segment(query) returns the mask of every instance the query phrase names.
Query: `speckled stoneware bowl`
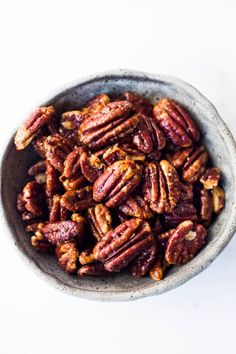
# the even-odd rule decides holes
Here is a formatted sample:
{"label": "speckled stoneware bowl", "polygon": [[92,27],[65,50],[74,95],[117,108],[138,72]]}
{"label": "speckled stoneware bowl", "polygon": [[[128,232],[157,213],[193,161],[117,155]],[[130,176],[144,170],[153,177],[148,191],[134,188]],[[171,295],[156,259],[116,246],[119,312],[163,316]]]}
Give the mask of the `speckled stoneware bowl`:
{"label": "speckled stoneware bowl", "polygon": [[[116,70],[92,76],[78,81],[56,93],[45,102],[40,102],[40,105],[54,105],[58,112],[75,109],[83,105],[88,99],[102,92],[116,96],[127,90],[136,91],[151,98],[155,102],[158,98],[166,96],[175,99],[185,106],[196,120],[201,129],[204,143],[210,152],[213,163],[223,171],[223,184],[226,194],[226,207],[209,230],[208,242],[202,251],[191,261],[185,265],[173,268],[161,282],[155,283],[149,277],[137,279],[126,273],[100,278],[79,278],[67,275],[58,265],[55,258],[44,254],[37,253],[30,245],[30,239],[24,230],[23,224],[16,208],[16,195],[28,179],[26,172],[29,167],[38,158],[30,146],[21,152],[16,152],[12,138],[6,149],[2,164],[1,181],[2,207],[8,227],[10,237],[14,242],[18,250],[30,267],[49,283],[68,294],[90,299],[109,301],[129,300],[151,295],[160,294],[179,286],[196,275],[207,267],[226,246],[234,234],[236,227],[236,195],[235,191],[236,169],[236,146],[231,134],[223,122],[213,105],[194,88],[180,80],[174,78],[125,70]],[[16,117],[19,125],[25,117]]]}

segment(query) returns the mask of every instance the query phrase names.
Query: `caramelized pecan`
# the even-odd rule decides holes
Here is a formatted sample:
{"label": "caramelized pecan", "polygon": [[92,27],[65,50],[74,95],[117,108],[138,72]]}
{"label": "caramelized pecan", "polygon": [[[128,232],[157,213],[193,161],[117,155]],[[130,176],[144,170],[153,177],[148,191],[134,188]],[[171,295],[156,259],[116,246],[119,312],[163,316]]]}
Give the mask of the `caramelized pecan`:
{"label": "caramelized pecan", "polygon": [[61,198],[61,205],[67,209],[73,212],[84,210],[85,210],[94,205],[95,203],[92,196],[93,188],[89,186],[85,186],[87,187],[83,187],[78,190],[70,190],[65,193]]}
{"label": "caramelized pecan", "polygon": [[31,177],[35,177],[37,174],[42,173],[46,171],[46,164],[45,160],[41,160],[37,162],[32,165],[31,166],[28,170],[28,175]]}
{"label": "caramelized pecan", "polygon": [[119,144],[119,147],[128,155],[128,159],[134,160],[135,162],[140,163],[144,162],[145,160],[145,154],[140,151],[131,143],[121,143],[123,144]]}
{"label": "caramelized pecan", "polygon": [[48,136],[44,143],[44,147],[46,151],[46,157],[56,170],[57,170],[62,173],[64,169],[64,162],[67,156],[73,149],[73,145],[69,140],[62,137],[58,134]]}
{"label": "caramelized pecan", "polygon": [[169,162],[165,160],[161,160],[160,164],[152,163],[148,164],[144,171],[144,177],[143,190],[144,200],[150,204],[150,208],[154,211],[159,214],[165,212],[169,213],[173,210],[177,203],[179,199],[180,193],[179,180],[178,175],[175,169]]}
{"label": "caramelized pecan", "polygon": [[210,191],[204,188],[202,188],[200,192],[200,214],[201,222],[202,220],[207,227],[210,223],[212,218],[213,208],[213,200],[212,195]]}
{"label": "caramelized pecan", "polygon": [[146,249],[140,253],[140,255],[133,261],[131,263],[129,268],[132,275],[135,276],[141,277],[145,276],[152,266],[154,262],[157,255],[157,247],[156,242],[153,241],[151,245]]}
{"label": "caramelized pecan", "polygon": [[58,261],[61,267],[68,273],[73,273],[75,272],[77,267],[78,253],[77,249],[76,242],[65,242],[67,243],[63,243],[56,246],[55,252],[58,259]]}
{"label": "caramelized pecan", "polygon": [[85,152],[85,148],[81,147],[78,147],[70,153],[68,155],[64,163],[64,169],[63,173],[60,178],[60,180],[66,190],[75,190],[84,185],[84,184],[86,180],[84,176],[82,175],[80,161],[81,155]]}
{"label": "caramelized pecan", "polygon": [[[36,229],[34,234],[31,238],[31,244],[35,249],[35,250],[40,252],[51,253],[53,250],[53,246],[45,237],[42,231],[43,226],[46,224],[40,223],[37,224],[37,229]],[[32,231],[34,230],[32,229],[31,229]]]}
{"label": "caramelized pecan", "polygon": [[83,237],[85,229],[85,219],[81,217],[81,223],[69,220],[67,221],[60,221],[48,224],[42,228],[43,233],[46,238],[47,239],[53,244],[58,244],[63,243],[67,241],[72,241],[76,239],[76,238],[80,239],[79,238]]}
{"label": "caramelized pecan", "polygon": [[204,244],[207,233],[206,229],[200,224],[193,224],[193,221],[187,220],[178,225],[178,226],[171,235],[168,240],[166,249],[165,256],[166,261],[170,264],[180,264],[185,263],[191,260],[198,252],[202,248]]}
{"label": "caramelized pecan", "polygon": [[88,247],[87,249],[80,253],[79,257],[79,261],[81,265],[84,265],[92,263],[95,261],[95,258],[91,247]]}
{"label": "caramelized pecan", "polygon": [[116,162],[109,166],[107,168],[99,177],[95,182],[93,186],[93,199],[99,202],[104,200],[106,206],[112,208],[117,206],[123,203],[127,199],[129,194],[135,189],[140,182],[141,178],[141,170],[139,166],[132,160],[122,160]]}
{"label": "caramelized pecan", "polygon": [[224,190],[222,188],[218,187],[214,187],[213,190],[213,209],[216,214],[219,214],[222,210],[224,206],[225,202]]}
{"label": "caramelized pecan", "polygon": [[41,184],[39,184],[35,181],[32,181],[27,183],[23,190],[22,199],[22,200],[25,204],[25,207],[27,211],[28,211],[35,216],[41,216],[44,214],[45,210],[45,195],[44,190]]}
{"label": "caramelized pecan", "polygon": [[46,151],[44,147],[44,143],[46,139],[46,136],[40,136],[32,140],[32,145],[35,151],[40,157],[44,159],[46,156]]}
{"label": "caramelized pecan", "polygon": [[18,130],[15,136],[14,142],[17,150],[21,150],[25,148],[32,140],[38,132],[42,126],[46,124],[53,117],[55,113],[53,106],[48,106],[50,107],[40,107],[35,110],[26,120]]}
{"label": "caramelized pecan", "polygon": [[138,113],[150,116],[152,115],[153,106],[149,99],[146,98],[138,94],[138,93],[128,91],[124,93],[126,100],[132,104],[136,112],[138,112]]}
{"label": "caramelized pecan", "polygon": [[57,194],[56,194],[53,196],[51,209],[49,215],[49,222],[52,223],[59,221],[64,221],[68,220],[69,217],[67,209],[66,209],[60,204],[61,196]]}
{"label": "caramelized pecan", "polygon": [[164,214],[164,226],[169,227],[174,227],[178,225],[180,223],[186,220],[196,221],[198,220],[197,213],[196,209],[193,204],[181,203],[176,206],[171,213],[167,214]]}
{"label": "caramelized pecan", "polygon": [[141,196],[135,195],[133,197],[131,196],[128,197],[124,204],[120,205],[118,208],[122,213],[123,214],[132,217],[136,217],[144,219],[150,219],[153,215],[152,211],[151,210],[148,205]]}
{"label": "caramelized pecan", "polygon": [[218,186],[220,179],[220,171],[219,169],[215,167],[210,167],[212,168],[208,168],[201,177],[200,180],[200,181],[203,185],[205,189],[213,189],[213,188]]}
{"label": "caramelized pecan", "polygon": [[118,226],[113,230],[107,233],[96,245],[94,249],[94,254],[96,259],[104,263],[105,269],[111,272],[115,272],[119,271],[132,261],[135,258],[145,249],[151,245],[153,241],[153,237],[151,233],[151,229],[148,223],[138,218],[135,218],[128,220]]}
{"label": "caramelized pecan", "polygon": [[46,183],[45,188],[47,197],[52,198],[54,194],[58,193],[61,189],[61,184],[59,180],[59,173],[51,163],[49,160],[46,160]]}
{"label": "caramelized pecan", "polygon": [[105,234],[111,230],[112,230],[112,218],[109,209],[102,204],[97,204],[96,206],[88,209],[87,215],[91,231],[94,237],[99,241]]}
{"label": "caramelized pecan", "polygon": [[107,275],[110,273],[106,271],[103,264],[99,262],[95,262],[97,263],[91,263],[83,266],[79,268],[78,273],[77,273],[79,277],[88,276],[102,276]]}
{"label": "caramelized pecan", "polygon": [[164,132],[170,142],[177,146],[183,147],[187,147],[191,146],[193,141],[198,141],[200,137],[200,134],[197,126],[188,113],[176,102],[166,98],[162,98],[155,106],[153,112],[154,117]]}
{"label": "caramelized pecan", "polygon": [[159,281],[163,279],[165,270],[166,270],[167,266],[167,264],[163,258],[163,256],[161,255],[159,255],[156,260],[154,264],[150,270],[149,274],[151,278],[155,281]]}
{"label": "caramelized pecan", "polygon": [[106,166],[105,165],[100,159],[93,154],[89,155],[89,153],[87,152],[83,152],[80,157],[80,162],[81,170],[86,179],[90,182],[94,182],[102,173],[104,171]]}
{"label": "caramelized pecan", "polygon": [[108,165],[110,165],[119,160],[124,160],[128,158],[128,156],[125,151],[120,148],[117,144],[114,145],[106,149],[105,150],[102,156],[103,161]]}

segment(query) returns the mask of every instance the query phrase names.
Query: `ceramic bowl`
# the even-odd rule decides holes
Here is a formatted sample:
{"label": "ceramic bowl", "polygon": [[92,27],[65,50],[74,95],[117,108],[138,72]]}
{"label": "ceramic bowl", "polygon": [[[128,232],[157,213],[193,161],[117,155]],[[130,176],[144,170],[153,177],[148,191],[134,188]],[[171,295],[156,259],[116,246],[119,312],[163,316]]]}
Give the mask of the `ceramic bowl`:
{"label": "ceramic bowl", "polygon": [[40,105],[54,105],[58,112],[75,109],[83,105],[90,98],[102,92],[108,93],[113,96],[119,96],[123,92],[129,90],[138,92],[151,98],[154,102],[159,98],[167,96],[180,102],[192,115],[199,125],[202,133],[203,141],[210,153],[213,163],[220,168],[223,174],[223,184],[226,194],[226,207],[210,228],[207,244],[193,260],[183,266],[173,267],[162,281],[157,283],[152,281],[149,277],[137,279],[126,273],[100,278],[89,277],[80,279],[75,276],[70,276],[60,269],[55,258],[35,251],[30,244],[30,239],[24,230],[23,224],[16,208],[16,193],[21,189],[28,179],[26,172],[28,168],[37,158],[31,146],[20,152],[16,152],[12,138],[6,149],[2,162],[1,183],[2,208],[9,230],[9,236],[14,242],[18,250],[30,267],[49,283],[66,293],[84,298],[107,301],[116,301],[136,299],[146,296],[161,294],[177,287],[189,280],[210,265],[232,238],[236,228],[236,194],[235,190],[236,170],[236,146],[231,134],[214,107],[202,94],[190,85],[178,79],[159,75],[155,75],[125,70],[116,70],[91,76],[80,80],[54,94],[45,102],[41,102]]}

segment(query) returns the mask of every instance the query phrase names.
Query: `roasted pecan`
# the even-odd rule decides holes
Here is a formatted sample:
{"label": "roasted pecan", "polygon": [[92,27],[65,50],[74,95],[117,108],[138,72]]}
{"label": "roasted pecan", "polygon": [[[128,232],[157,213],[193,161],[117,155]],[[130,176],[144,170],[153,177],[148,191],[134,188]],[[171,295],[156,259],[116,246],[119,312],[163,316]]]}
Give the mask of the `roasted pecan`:
{"label": "roasted pecan", "polygon": [[179,197],[180,202],[188,203],[192,203],[193,201],[193,186],[192,184],[188,184],[180,182],[179,181],[180,193],[180,199]]}
{"label": "roasted pecan", "polygon": [[165,271],[167,267],[167,264],[163,258],[162,255],[159,255],[156,260],[149,273],[150,277],[155,281],[159,281],[163,279]]}
{"label": "roasted pecan", "polygon": [[54,116],[55,112],[53,106],[48,106],[50,107],[40,107],[35,110],[26,120],[21,126],[18,130],[15,136],[14,142],[17,150],[21,150],[25,148],[32,140],[43,125],[44,125]]}
{"label": "roasted pecan", "polygon": [[85,219],[81,217],[81,222],[77,222],[69,220],[67,221],[60,221],[48,224],[42,228],[43,233],[46,238],[53,244],[59,244],[63,243],[67,241],[73,241],[82,237],[83,237],[85,229]]}
{"label": "roasted pecan", "polygon": [[166,261],[170,264],[180,264],[185,263],[191,260],[198,252],[202,248],[204,244],[207,233],[206,229],[200,224],[193,224],[193,221],[187,220],[178,225],[178,226],[171,235],[168,240],[166,249],[165,256]]}
{"label": "roasted pecan", "polygon": [[130,117],[129,117],[132,112],[133,108],[129,102],[125,101],[116,101],[110,103],[104,108],[99,112],[89,116],[83,121],[79,129],[79,138],[82,143],[88,146],[93,149],[98,149],[119,141],[128,135],[133,132],[139,121],[139,114],[136,114]]}
{"label": "roasted pecan", "polygon": [[136,112],[150,116],[152,115],[153,106],[149,99],[146,98],[138,94],[138,93],[128,91],[124,93],[124,95],[126,98],[126,100],[130,102],[133,106]]}
{"label": "roasted pecan", "polygon": [[73,150],[73,145],[69,140],[62,137],[58,134],[48,136],[44,143],[44,147],[46,151],[46,157],[54,167],[57,170],[62,173],[64,169],[64,162],[69,153]]}
{"label": "roasted pecan", "polygon": [[76,190],[85,185],[86,184],[86,180],[84,176],[82,174],[77,177],[76,177],[69,179],[65,178],[63,175],[59,178],[62,183],[65,190],[68,191]]}
{"label": "roasted pecan", "polygon": [[155,219],[151,226],[153,234],[155,237],[156,238],[162,231],[163,233],[163,226],[161,222],[160,216],[158,214]]}
{"label": "roasted pecan", "polygon": [[59,221],[64,221],[68,220],[69,216],[68,214],[68,210],[61,206],[60,202],[61,196],[57,194],[53,196],[53,197],[51,209],[49,215],[49,219],[50,223],[53,223]]}
{"label": "roasted pecan", "polygon": [[61,205],[67,209],[73,212],[82,211],[80,210],[85,210],[94,205],[95,203],[93,199],[93,189],[90,185],[85,187],[78,189],[80,190],[75,190],[67,191],[61,198]]}
{"label": "roasted pecan", "polygon": [[135,258],[145,249],[151,245],[153,241],[153,237],[151,233],[151,229],[148,223],[138,218],[135,218],[128,220],[118,226],[112,231],[108,232],[96,245],[94,249],[94,254],[96,259],[103,262],[106,270],[111,272],[115,272],[119,271],[132,261]]}
{"label": "roasted pecan", "polygon": [[34,233],[39,230],[43,227],[45,223],[44,224],[41,220],[40,222],[34,222],[30,224],[25,227],[25,231],[29,233]]}
{"label": "roasted pecan", "polygon": [[218,187],[214,187],[213,190],[213,209],[215,213],[219,214],[222,210],[224,206],[225,202],[225,198],[224,191],[222,188]]}
{"label": "roasted pecan", "polygon": [[196,208],[192,204],[186,203],[181,203],[176,206],[171,213],[163,215],[164,222],[164,226],[167,227],[174,227],[178,225],[180,223],[186,220],[196,221],[198,220]]}
{"label": "roasted pecan", "polygon": [[37,228],[37,229],[34,234],[31,238],[31,244],[35,249],[36,250],[42,252],[50,253],[52,252],[54,248],[52,244],[46,239],[42,231],[42,227],[43,228],[45,224],[41,223],[38,223]]}
{"label": "roasted pecan", "polygon": [[44,147],[44,143],[46,139],[46,136],[42,136],[42,135],[38,137],[36,137],[36,138],[32,140],[32,145],[35,151],[41,158],[45,159],[46,155],[46,151]]}
{"label": "roasted pecan", "polygon": [[201,177],[200,180],[200,181],[203,185],[205,189],[213,189],[213,188],[218,186],[220,180],[221,174],[220,176],[220,171],[219,169],[215,167],[210,167],[212,168],[208,168]]}
{"label": "roasted pecan", "polygon": [[46,183],[45,188],[47,197],[52,198],[54,194],[58,193],[61,189],[61,184],[59,180],[59,173],[51,163],[49,160],[46,160]]}
{"label": "roasted pecan", "polygon": [[93,154],[89,155],[89,153],[87,152],[83,152],[80,157],[80,162],[81,170],[86,179],[90,182],[94,182],[102,173],[105,169],[106,167],[104,163],[97,157]]}
{"label": "roasted pecan", "polygon": [[191,146],[193,141],[198,141],[200,137],[200,134],[197,126],[188,113],[176,102],[167,98],[163,98],[156,104],[153,111],[154,117],[159,125],[163,130],[167,137],[170,142],[177,146],[183,147],[187,147]]}
{"label": "roasted pecan", "polygon": [[58,259],[58,261],[61,267],[68,273],[73,273],[75,272],[77,267],[78,253],[76,245],[76,242],[67,242],[56,246],[55,252]]}
{"label": "roasted pecan", "polygon": [[161,160],[159,165],[153,162],[148,164],[144,171],[144,176],[143,193],[145,201],[149,203],[152,210],[159,214],[165,212],[170,213],[174,208],[179,200],[180,194],[179,180],[178,175],[175,169],[169,162],[165,160]]}
{"label": "roasted pecan", "polygon": [[98,262],[94,263],[93,263],[85,265],[79,268],[78,273],[77,273],[79,277],[88,276],[100,276],[109,275],[109,272],[105,270],[104,266],[102,263]]}
{"label": "roasted pecan", "polygon": [[72,151],[67,157],[64,163],[64,170],[62,176],[60,177],[60,181],[62,182],[65,189],[68,190],[72,190],[77,189],[82,186],[85,182],[86,180],[81,171],[80,160],[81,155],[85,152],[85,148],[81,147],[79,147]]}
{"label": "roasted pecan", "polygon": [[157,150],[154,150],[146,156],[148,161],[155,162],[159,162],[162,158],[162,152]]}
{"label": "roasted pecan", "polygon": [[105,150],[102,156],[103,161],[108,165],[110,165],[117,161],[122,160],[124,160],[128,158],[128,156],[125,151],[120,148],[117,144],[116,144],[111,147],[106,149]]}
{"label": "roasted pecan", "polygon": [[95,238],[99,241],[108,231],[112,230],[112,218],[109,209],[102,204],[97,204],[96,206],[88,209],[87,215],[91,231]]}
{"label": "roasted pecan", "polygon": [[125,203],[119,206],[118,208],[122,213],[123,214],[132,217],[137,217],[143,219],[150,219],[153,215],[152,211],[151,210],[148,205],[141,196],[135,195],[133,196],[129,196],[125,202]]}
{"label": "roasted pecan", "polygon": [[156,151],[160,150],[164,148],[166,144],[166,140],[164,135],[153,119],[147,116],[142,115],[140,118],[136,131],[133,137],[133,142],[138,149],[146,154],[151,153],[153,150]]}
{"label": "roasted pecan", "polygon": [[158,250],[160,250],[160,252],[162,255],[164,251],[165,253],[165,251],[167,244],[168,241],[174,230],[175,229],[171,229],[165,232],[160,233],[159,235],[155,235],[155,240],[156,238]]}
{"label": "roasted pecan", "polygon": [[145,276],[152,266],[154,262],[157,255],[157,247],[156,242],[153,241],[151,245],[141,253],[140,254],[137,258],[132,261],[129,268],[132,275],[135,276],[141,277]]}
{"label": "roasted pecan", "polygon": [[210,191],[204,188],[202,188],[200,192],[200,214],[201,222],[202,220],[207,227],[210,223],[212,218],[213,208],[213,200],[212,195]]}
{"label": "roasted pecan", "polygon": [[46,164],[45,160],[41,160],[37,162],[31,166],[28,170],[28,175],[32,177],[36,176],[38,174],[46,171]]}
{"label": "roasted pecan", "polygon": [[95,257],[93,253],[93,249],[92,247],[88,247],[87,249],[80,253],[79,257],[79,261],[81,265],[84,265],[89,264],[95,262]]}
{"label": "roasted pecan", "polygon": [[133,191],[140,182],[141,178],[141,168],[132,160],[122,160],[114,163],[107,168],[99,177],[95,182],[93,186],[93,199],[99,202],[104,200],[106,206],[112,208],[117,206],[123,203],[127,199],[129,194]]}
{"label": "roasted pecan", "polygon": [[133,160],[138,163],[139,162],[141,163],[145,161],[145,154],[140,151],[131,143],[121,143],[123,144],[119,144],[119,147],[127,154],[129,159]]}
{"label": "roasted pecan", "polygon": [[175,168],[181,168],[183,180],[189,183],[193,183],[197,181],[204,171],[205,169],[208,157],[208,153],[206,151],[204,146],[199,146],[201,147],[183,149],[176,152],[171,156],[171,162]]}
{"label": "roasted pecan", "polygon": [[25,206],[26,210],[33,214],[35,216],[40,216],[44,214],[45,210],[45,195],[44,190],[41,184],[37,183],[36,181],[32,181],[27,183],[23,190],[23,193],[22,198],[25,204]]}

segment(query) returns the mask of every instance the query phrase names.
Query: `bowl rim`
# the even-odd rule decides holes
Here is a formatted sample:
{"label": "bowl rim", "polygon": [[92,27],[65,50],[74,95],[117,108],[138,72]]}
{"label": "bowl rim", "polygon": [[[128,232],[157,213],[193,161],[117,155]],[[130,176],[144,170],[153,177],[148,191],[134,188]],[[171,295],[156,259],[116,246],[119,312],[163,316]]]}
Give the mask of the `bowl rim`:
{"label": "bowl rim", "polygon": [[[4,163],[7,154],[12,144],[13,135],[5,149],[1,161],[0,173],[1,183],[0,213],[9,237],[13,242],[15,251],[19,254],[24,262],[33,269],[36,274],[50,283],[53,287],[71,295],[86,299],[104,301],[124,301],[133,300],[153,295],[161,294],[174,289],[188,281],[195,276],[208,267],[227,245],[233,236],[236,230],[236,207],[232,208],[225,228],[220,238],[215,242],[214,247],[209,254],[206,254],[204,259],[188,272],[175,277],[170,283],[166,282],[162,287],[161,282],[156,283],[143,289],[115,291],[102,291],[83,289],[81,288],[75,289],[49,274],[45,273],[37,264],[33,262],[16,241],[13,234],[6,214],[2,196],[3,196],[2,179]],[[236,144],[232,135],[229,129],[220,116],[213,104],[194,87],[182,80],[171,76],[156,74],[151,74],[144,72],[125,69],[115,69],[90,75],[86,77],[75,80],[51,92],[46,99],[42,100],[42,102],[39,106],[43,104],[50,99],[55,98],[63,93],[83,84],[104,79],[127,79],[129,78],[138,80],[164,81],[169,84],[175,85],[184,89],[194,96],[199,102],[208,107],[211,115],[214,116],[218,124],[218,130],[222,136],[231,156],[230,163],[231,163],[233,176],[236,178]],[[233,204],[236,205],[236,192],[234,196]]]}

